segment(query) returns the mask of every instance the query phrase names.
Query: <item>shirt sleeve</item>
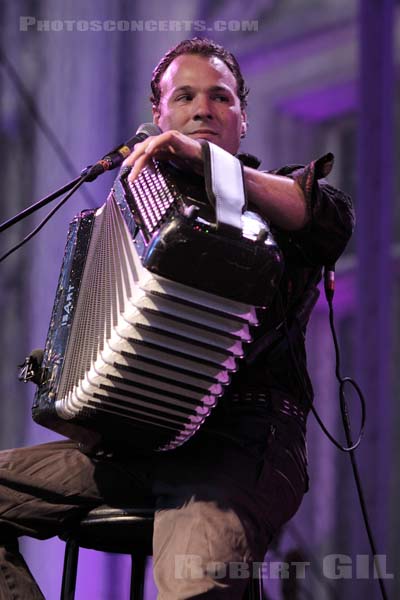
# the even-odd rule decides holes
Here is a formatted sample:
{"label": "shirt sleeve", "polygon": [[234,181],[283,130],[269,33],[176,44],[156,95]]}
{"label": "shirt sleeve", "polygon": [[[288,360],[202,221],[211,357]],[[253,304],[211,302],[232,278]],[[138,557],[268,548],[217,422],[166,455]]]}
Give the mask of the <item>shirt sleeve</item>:
{"label": "shirt sleeve", "polygon": [[333,166],[334,160],[333,154],[329,153],[306,165],[297,165],[287,166],[269,173],[287,176],[295,180],[301,188],[305,196],[309,218],[307,225],[302,229],[288,232],[273,228],[278,242],[284,252],[294,260],[308,266],[333,265],[343,252],[353,232],[355,220],[352,202],[348,195],[322,180],[330,173]]}

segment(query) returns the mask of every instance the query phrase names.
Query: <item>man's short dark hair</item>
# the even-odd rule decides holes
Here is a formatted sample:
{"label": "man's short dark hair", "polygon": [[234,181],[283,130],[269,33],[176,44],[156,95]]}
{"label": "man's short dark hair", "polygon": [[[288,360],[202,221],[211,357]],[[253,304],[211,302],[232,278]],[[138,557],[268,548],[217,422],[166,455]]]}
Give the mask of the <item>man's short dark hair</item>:
{"label": "man's short dark hair", "polygon": [[244,81],[239,64],[235,56],[220,45],[208,39],[195,37],[181,42],[166,53],[155,68],[153,72],[151,83],[152,96],[150,98],[154,108],[158,108],[160,103],[161,95],[160,81],[164,73],[174,59],[181,55],[188,54],[198,55],[207,57],[214,56],[222,60],[233,74],[237,83],[237,92],[240,102],[241,108],[244,109],[247,104],[247,97],[249,90]]}

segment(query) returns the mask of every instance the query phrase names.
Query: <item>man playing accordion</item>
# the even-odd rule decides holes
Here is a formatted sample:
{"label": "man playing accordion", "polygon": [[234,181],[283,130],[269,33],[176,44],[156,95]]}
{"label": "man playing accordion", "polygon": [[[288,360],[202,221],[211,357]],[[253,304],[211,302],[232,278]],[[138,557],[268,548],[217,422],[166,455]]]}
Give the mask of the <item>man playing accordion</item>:
{"label": "man playing accordion", "polygon": [[[172,451],[152,454],[116,451],[110,454],[83,451],[77,442],[70,440],[0,452],[0,532],[3,545],[0,549],[0,600],[44,598],[18,552],[17,536],[28,535],[42,539],[60,534],[66,522],[103,503],[133,504],[144,498],[152,498],[157,507],[153,542],[154,574],[161,600],[196,598],[240,600],[248,580],[230,577],[229,567],[221,578],[207,565],[262,561],[274,533],[295,514],[308,487],[306,449],[306,420],[312,401],[312,388],[307,374],[304,337],[307,321],[316,297],[315,291],[323,266],[334,264],[343,251],[352,232],[354,222],[350,198],[321,180],[331,169],[334,157],[327,155],[305,166],[284,167],[274,172],[259,172],[255,158],[238,154],[240,143],[247,130],[246,104],[247,90],[237,61],[231,53],[211,41],[196,38],[182,42],[164,56],[154,72],[151,84],[153,120],[163,132],[138,143],[123,165],[130,168],[128,181],[132,184],[151,160],[172,161],[176,166],[201,178],[204,173],[204,145],[212,144],[242,160],[248,208],[260,215],[268,222],[284,258],[284,271],[277,291],[244,361],[212,414],[189,441]],[[184,557],[196,557],[196,576],[181,562]]]}

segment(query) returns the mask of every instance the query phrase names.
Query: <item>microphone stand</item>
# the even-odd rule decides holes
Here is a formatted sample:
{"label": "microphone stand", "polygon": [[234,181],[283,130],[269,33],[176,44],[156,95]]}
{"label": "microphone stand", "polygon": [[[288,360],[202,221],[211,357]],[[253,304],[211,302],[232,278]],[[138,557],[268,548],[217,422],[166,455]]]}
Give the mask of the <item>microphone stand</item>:
{"label": "microphone stand", "polygon": [[[118,167],[131,151],[136,143],[143,141],[148,137],[154,135],[159,135],[162,130],[152,123],[145,123],[140,126],[135,135],[122,145],[118,146],[93,165],[90,165],[81,172],[80,176],[53,193],[19,213],[12,218],[0,225],[0,233],[7,229],[29,215],[76,186],[70,195],[76,191],[84,181],[94,181],[98,176],[107,171]],[[1,260],[5,259],[4,255]]]}
{"label": "microphone stand", "polygon": [[0,225],[0,234],[4,231],[33,213],[70,190],[80,182],[83,183],[86,181],[92,181],[95,179],[89,176],[92,166],[88,166],[82,171],[80,176],[71,181],[51,194],[40,200],[26,209],[25,209]]}

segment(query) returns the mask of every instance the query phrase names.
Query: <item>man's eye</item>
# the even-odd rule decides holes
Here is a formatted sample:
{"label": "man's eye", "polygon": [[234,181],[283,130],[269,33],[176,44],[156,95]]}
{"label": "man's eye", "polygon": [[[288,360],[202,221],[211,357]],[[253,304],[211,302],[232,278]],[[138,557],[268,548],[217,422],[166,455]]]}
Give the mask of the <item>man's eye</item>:
{"label": "man's eye", "polygon": [[214,97],[216,98],[215,99],[219,102],[228,102],[229,100],[229,98],[227,96],[223,95],[218,95]]}
{"label": "man's eye", "polygon": [[193,97],[189,94],[183,94],[179,96],[175,99],[178,101],[182,100],[186,101],[190,101],[192,98]]}

